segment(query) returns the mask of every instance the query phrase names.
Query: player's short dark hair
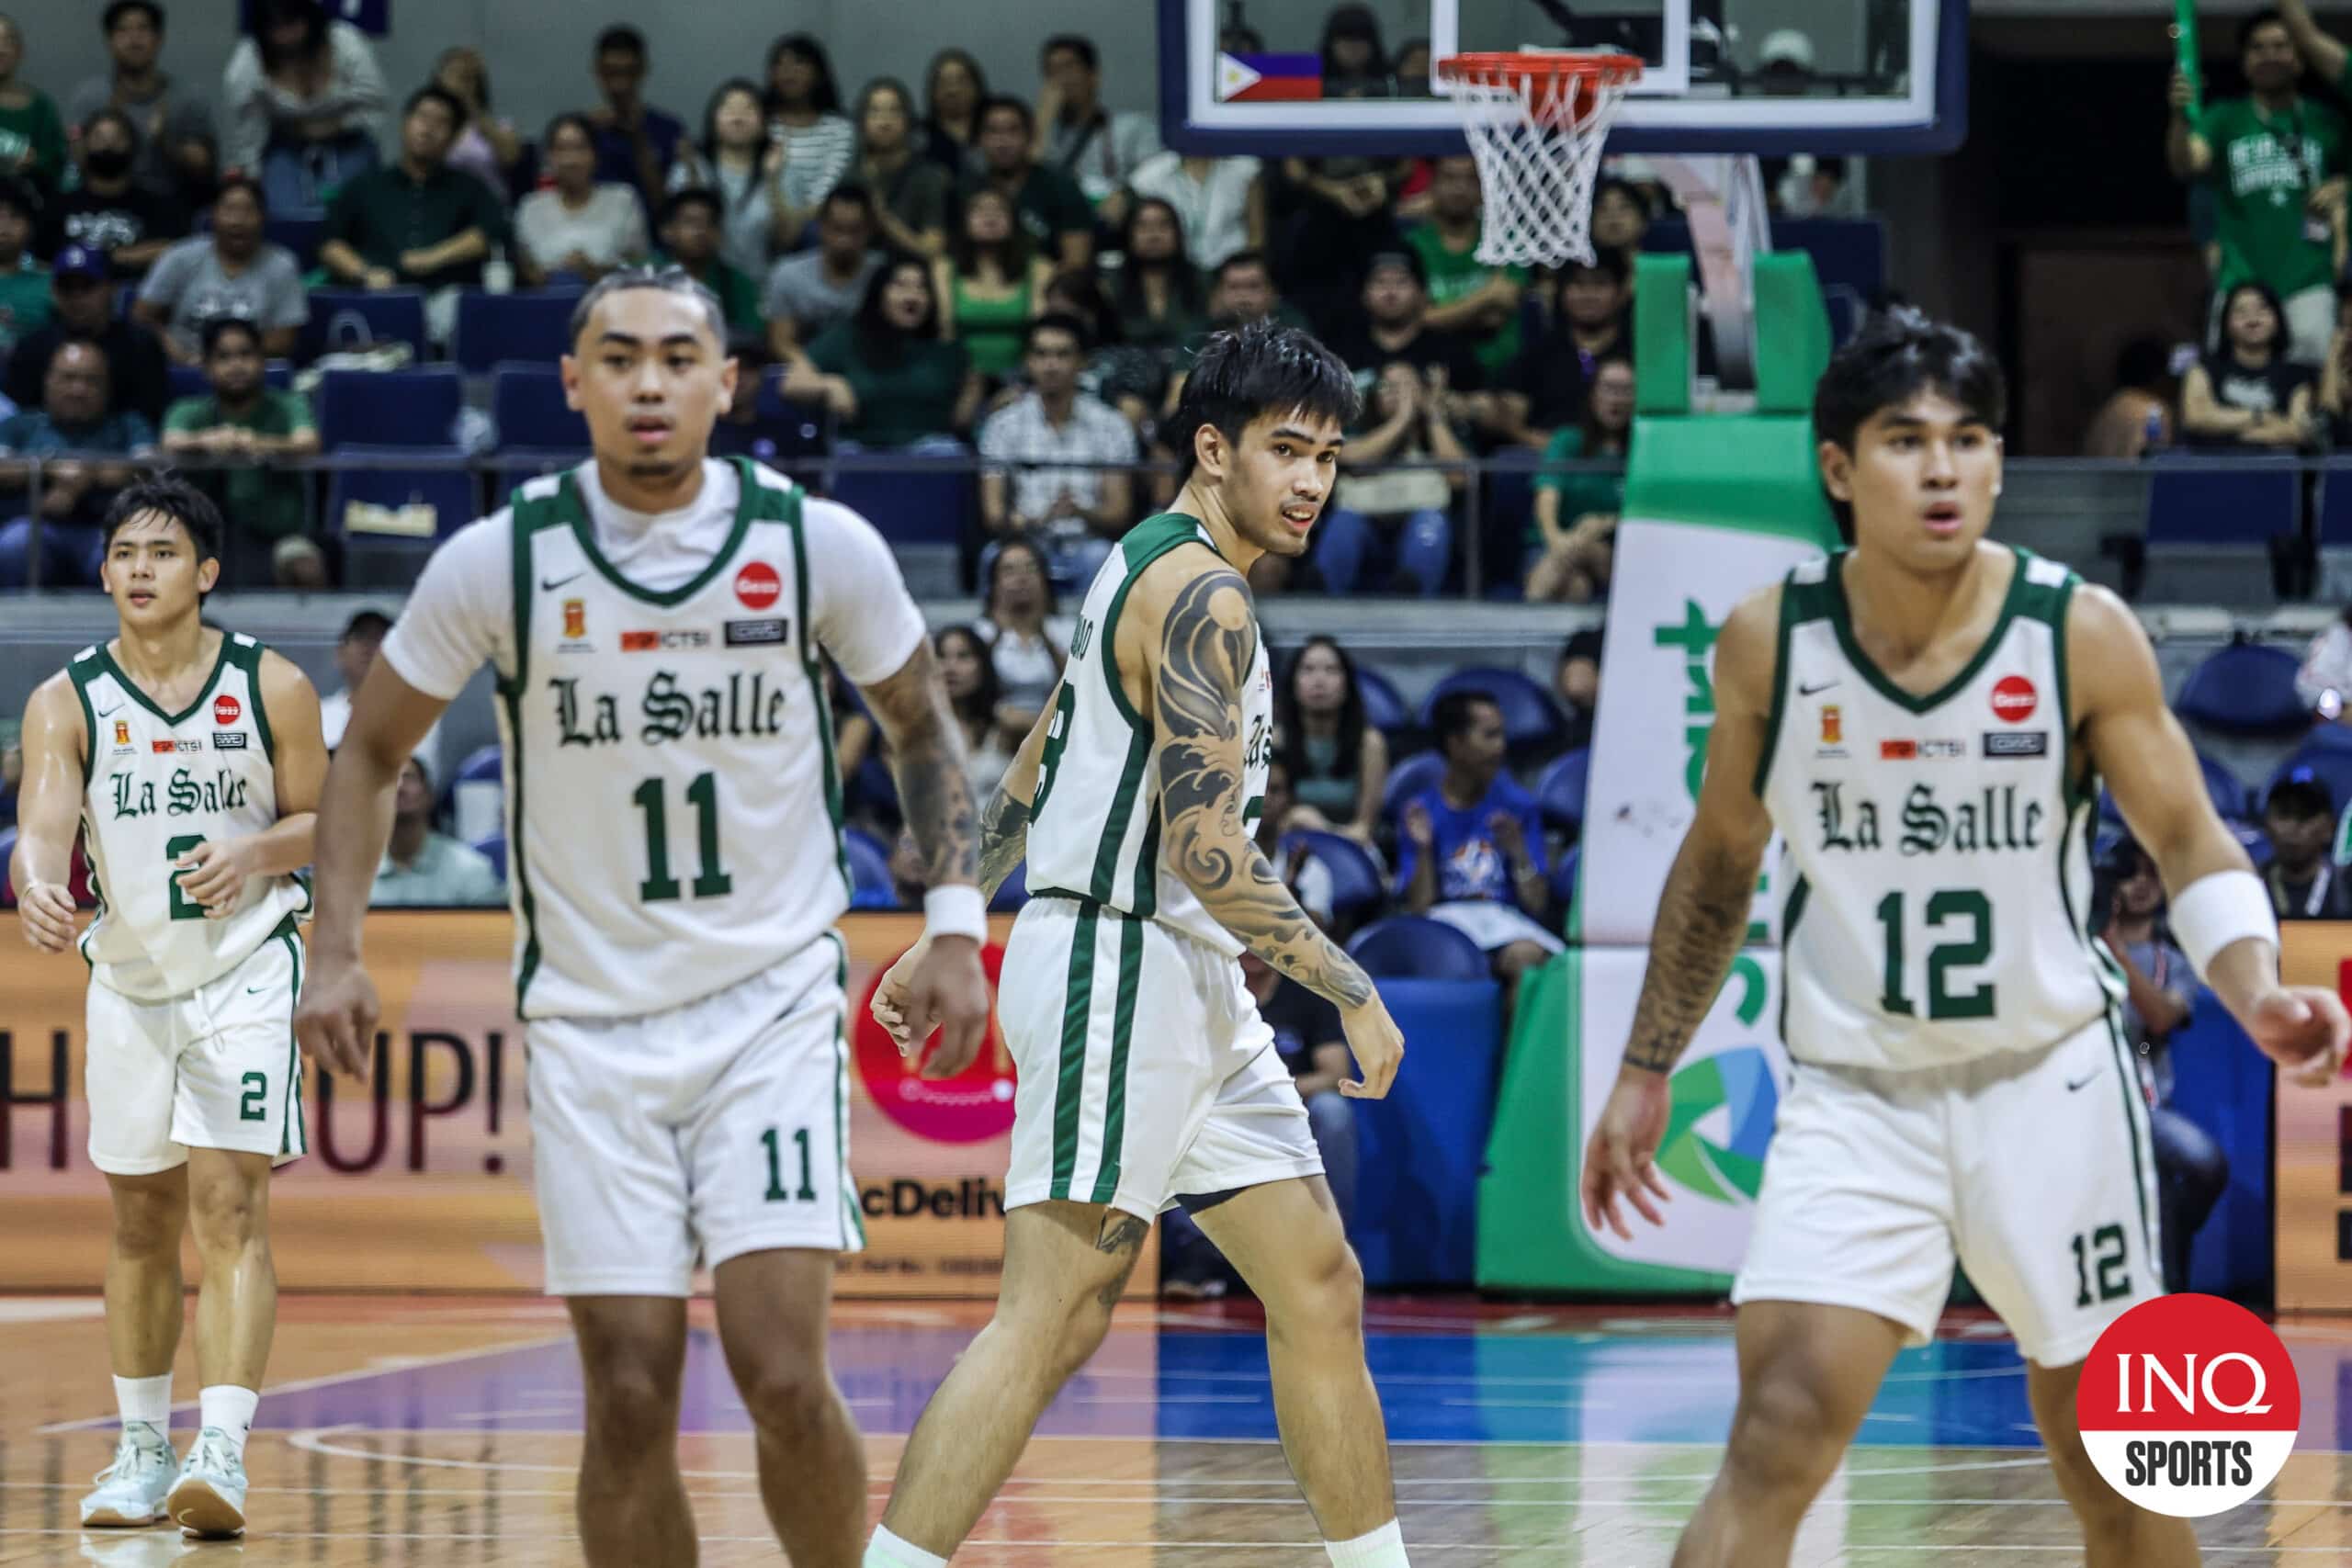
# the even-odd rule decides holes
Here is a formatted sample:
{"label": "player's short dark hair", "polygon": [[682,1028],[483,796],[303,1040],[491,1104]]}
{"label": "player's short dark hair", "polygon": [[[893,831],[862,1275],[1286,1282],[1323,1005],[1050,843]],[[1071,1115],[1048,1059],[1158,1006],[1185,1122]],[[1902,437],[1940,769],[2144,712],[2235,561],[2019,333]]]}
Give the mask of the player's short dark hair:
{"label": "player's short dark hair", "polygon": [[428,83],[412,93],[404,103],[402,114],[403,120],[412,116],[420,106],[427,102],[437,102],[447,109],[453,119],[453,133],[464,130],[469,121],[469,111],[466,104],[453,93],[435,83]]}
{"label": "player's short dark hair", "polygon": [[643,33],[628,24],[616,24],[606,28],[596,36],[593,52],[598,56],[610,52],[627,53],[642,62],[648,57],[648,47]]}
{"label": "player's short dark hair", "polygon": [[723,351],[729,333],[724,309],[714,293],[680,266],[673,265],[657,268],[644,265],[617,268],[594,283],[582,297],[570,318],[567,341],[575,347],[602,299],[615,293],[632,289],[650,288],[693,297],[702,309],[707,324]]}
{"label": "player's short dark hair", "polygon": [[1447,754],[1448,743],[1466,733],[1476,720],[1477,709],[1483,706],[1500,711],[1500,705],[1492,694],[1482,689],[1470,688],[1451,691],[1440,698],[1431,710],[1431,728],[1440,754]]}
{"label": "player's short dark hair", "polygon": [[2242,55],[2250,47],[2255,32],[2263,26],[2275,24],[2282,28],[2288,27],[2283,12],[2274,6],[2267,6],[2245,16],[2239,26],[2237,37],[2238,52]]}
{"label": "player's short dark hair", "polygon": [[101,17],[101,35],[110,35],[123,17],[131,12],[144,12],[153,28],[160,35],[164,31],[165,20],[164,9],[155,0],[115,0],[104,9]]}
{"label": "player's short dark hair", "polygon": [[1099,52],[1093,41],[1085,36],[1074,33],[1059,33],[1047,38],[1041,46],[1039,57],[1042,62],[1057,52],[1066,51],[1077,55],[1083,65],[1091,71],[1099,70]]}
{"label": "player's short dark hair", "polygon": [[973,123],[976,130],[984,126],[988,117],[994,112],[1012,112],[1018,116],[1025,131],[1034,130],[1035,125],[1034,114],[1029,105],[1019,97],[1009,95],[998,95],[984,98],[978,105],[975,112]]}
{"label": "player's short dark hair", "polygon": [[[1815,437],[1852,454],[1860,429],[1873,416],[1931,388],[1959,403],[1968,416],[1998,433],[2007,421],[2007,380],[1997,360],[1974,335],[1951,323],[1936,321],[1914,307],[1899,306],[1878,316],[1833,356],[1816,386],[1812,413]],[[1830,505],[1844,536],[1851,542],[1853,524],[1850,504],[1830,497]]]}
{"label": "player's short dark hair", "polygon": [[262,333],[257,323],[246,318],[235,316],[221,316],[207,321],[200,331],[202,357],[209,362],[224,337],[233,333],[241,333],[251,338],[257,353],[262,352],[263,343]]}
{"label": "player's short dark hair", "polygon": [[199,560],[218,558],[223,533],[222,517],[212,500],[177,474],[161,473],[137,479],[119,492],[103,518],[102,534],[106,550],[110,551],[115,534],[130,521],[149,513],[160,513],[179,522],[190,536]]}
{"label": "player's short dark hair", "polygon": [[1031,320],[1024,330],[1023,342],[1023,354],[1035,347],[1036,338],[1040,333],[1049,331],[1066,333],[1072,337],[1081,355],[1088,352],[1091,346],[1087,326],[1078,316],[1066,311],[1048,311]]}
{"label": "player's short dark hair", "polygon": [[392,618],[378,609],[363,609],[351,615],[339,637],[339,641],[346,642],[361,635],[372,635],[379,639],[387,634],[393,625]]}
{"label": "player's short dark hair", "polygon": [[723,224],[726,209],[723,197],[716,191],[707,186],[696,186],[684,187],[673,193],[662,206],[656,228],[665,227],[687,206],[699,206],[705,208],[714,226]]}
{"label": "player's short dark hair", "polygon": [[1261,416],[1299,412],[1348,427],[1362,414],[1362,398],[1349,368],[1309,332],[1261,320],[1212,333],[1192,366],[1176,412],[1162,432],[1191,472],[1198,430],[1211,424],[1237,445],[1249,423]]}

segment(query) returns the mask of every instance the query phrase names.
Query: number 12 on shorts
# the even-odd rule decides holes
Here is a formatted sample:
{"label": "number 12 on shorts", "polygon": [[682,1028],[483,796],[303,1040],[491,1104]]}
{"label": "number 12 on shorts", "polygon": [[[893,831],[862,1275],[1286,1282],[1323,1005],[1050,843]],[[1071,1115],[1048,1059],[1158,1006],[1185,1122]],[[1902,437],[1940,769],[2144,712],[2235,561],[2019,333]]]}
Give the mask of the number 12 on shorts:
{"label": "number 12 on shorts", "polygon": [[782,1142],[779,1130],[772,1127],[760,1135],[766,1151],[768,1179],[765,1201],[773,1202],[789,1201],[812,1202],[818,1198],[813,1184],[809,1131],[806,1128],[797,1129],[791,1134],[791,1140],[797,1145],[799,1182],[797,1191],[788,1191],[785,1183]]}
{"label": "number 12 on shorts", "polygon": [[2127,1269],[2127,1236],[2123,1225],[2109,1224],[2086,1235],[2078,1232],[2071,1240],[2078,1283],[2077,1308],[2093,1305],[2094,1272],[2096,1277],[2097,1301],[2104,1303],[2130,1295],[2132,1287]]}

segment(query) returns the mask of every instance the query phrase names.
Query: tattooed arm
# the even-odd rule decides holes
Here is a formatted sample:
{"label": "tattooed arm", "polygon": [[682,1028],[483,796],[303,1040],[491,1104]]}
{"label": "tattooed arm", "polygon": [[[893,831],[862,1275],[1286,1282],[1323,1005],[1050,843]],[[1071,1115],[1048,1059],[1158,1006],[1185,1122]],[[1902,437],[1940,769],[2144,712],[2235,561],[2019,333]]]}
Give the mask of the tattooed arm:
{"label": "tattooed arm", "polygon": [[1244,826],[1242,689],[1258,649],[1258,628],[1245,580],[1221,563],[1204,571],[1207,551],[1186,547],[1164,557],[1146,573],[1143,614],[1118,628],[1124,664],[1131,635],[1146,645],[1130,669],[1148,670],[1157,745],[1154,765],[1159,784],[1163,851],[1170,867],[1189,886],[1213,918],[1272,966],[1347,1010],[1374,1000],[1374,987],[1363,970],[1310,919]]}
{"label": "tattooed arm", "polygon": [[1669,1106],[1667,1077],[1709,1010],[1744,938],[1757,877],[1772,827],[1757,788],[1773,684],[1781,590],[1777,584],[1745,600],[1724,622],[1715,644],[1716,718],[1709,738],[1706,769],[1695,815],[1670,870],[1653,927],[1649,960],[1621,1072],[1585,1153],[1580,1182],[1587,1224],[1632,1236],[1615,1204],[1621,1195],[1652,1224],[1664,1223],[1657,1204],[1668,1195],[1651,1161],[1665,1133]]}
{"label": "tattooed arm", "polygon": [[903,816],[923,858],[925,887],[978,883],[978,840],[961,733],[952,717],[932,647],[924,639],[897,672],[861,692],[888,741]]}

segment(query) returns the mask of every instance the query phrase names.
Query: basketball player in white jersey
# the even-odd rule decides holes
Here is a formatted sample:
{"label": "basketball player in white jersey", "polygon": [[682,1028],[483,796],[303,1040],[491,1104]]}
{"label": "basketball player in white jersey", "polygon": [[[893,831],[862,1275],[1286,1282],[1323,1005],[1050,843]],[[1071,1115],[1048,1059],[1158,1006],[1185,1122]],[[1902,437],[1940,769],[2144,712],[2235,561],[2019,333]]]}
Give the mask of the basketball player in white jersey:
{"label": "basketball player in white jersey", "polygon": [[2081,1363],[2110,1321],[2162,1291],[2147,1110],[2114,1018],[2124,991],[2114,961],[2086,932],[2093,813],[2102,776],[2164,877],[2180,945],[2256,1044],[2302,1082],[2324,1082],[2342,1062],[2348,1023],[2332,993],[2281,985],[2271,907],[2236,840],[2215,816],[2140,625],[2120,602],[2052,562],[1984,541],[2001,480],[2005,395],[1998,366],[1972,336],[1906,310],[1888,315],[1836,355],[1813,408],[1823,481],[1853,545],[1742,602],[1716,642],[1717,713],[1699,807],[1664,888],[1646,975],[1619,1080],[1586,1150],[1587,1222],[1628,1235],[1619,1199],[1656,1224],[1665,1190],[1651,1161],[1668,1119],[1668,1077],[1709,1008],[1743,938],[1763,852],[1775,828],[1783,835],[1784,1040],[1796,1069],[1769,1152],[1750,1247],[1734,1292],[1741,1388],[1724,1462],[1673,1560],[1679,1568],[1764,1568],[1787,1562],[1802,1515],[1841,1461],[1895,1352],[1933,1336],[1957,1258],[2018,1341],[2034,1416],[2095,1568],[2165,1568],[2198,1561],[2189,1523],[2142,1511],[2108,1488],[2085,1454],[2074,1410]]}
{"label": "basketball player in white jersey", "polygon": [[[294,874],[311,860],[315,805],[326,766],[316,692],[296,666],[246,637],[204,626],[199,604],[218,579],[221,519],[209,498],[175,479],[133,483],[109,509],[102,580],[119,617],[116,638],[83,650],[31,695],[23,728],[24,772],[12,874],[27,940],[47,952],[77,948],[90,967],[85,1073],[90,1160],[107,1178],[114,1224],[105,1285],[107,1330],[123,1429],[112,1462],[81,1506],[85,1527],[147,1527],[168,1516],[195,1535],[232,1536],[244,1528],[244,1448],[274,1329],[277,1285],[266,1225],[271,1168],[306,1153],[293,1015],[304,964],[297,924],[310,910],[309,890]],[[192,1227],[204,1269],[196,1320],[201,1429],[183,1465],[168,1438],[173,1367],[183,1319],[182,1228]],[[77,827],[85,836],[100,911],[78,942],[68,879]]]}
{"label": "basketball player in white jersey", "polygon": [[568,1298],[583,1366],[587,1416],[576,1503],[583,1554],[599,1568],[685,1568],[697,1551],[675,1445],[691,1283],[697,1258],[714,1271],[719,1340],[754,1426],[762,1498],[793,1563],[854,1568],[867,1519],[863,1443],[828,1371],[825,1325],[837,1255],[864,1245],[857,1193],[847,1170],[844,952],[832,926],[849,904],[823,660],[829,654],[865,695],[891,742],[901,804],[926,863],[929,942],[910,1005],[968,1051],[988,1026],[973,803],[923,623],[881,537],[859,516],[755,464],[708,460],[708,439],[738,385],[718,303],[680,270],[613,273],[582,298],[561,368],[570,402],[586,417],[594,459],[523,485],[508,508],[459,532],[429,562],[358,694],[322,798],[316,969],[300,1023],[306,1046],[347,1070],[360,1071],[379,1009],[360,957],[361,916],[390,827],[393,785],[409,751],[484,660],[500,675],[518,1010],[527,1023],[534,1162],[549,1292]]}
{"label": "basketball player in white jersey", "polygon": [[[931,1400],[910,1438],[866,1568],[937,1568],[967,1537],[1012,1469],[1046,1405],[1100,1345],[1154,1216],[1182,1201],[1264,1303],[1276,1414],[1293,1471],[1340,1568],[1403,1568],[1382,1415],[1363,1356],[1360,1279],[1299,1097],[1244,984],[1237,956],[1246,949],[1339,1005],[1363,1079],[1341,1086],[1350,1096],[1385,1095],[1402,1058],[1402,1039],[1367,977],[1305,914],[1253,839],[1273,744],[1271,680],[1245,573],[1264,554],[1298,558],[1334,481],[1342,430],[1358,408],[1348,369],[1306,333],[1260,323],[1214,336],[1193,366],[1172,428],[1192,467],[1173,510],[1136,525],[1095,577],[1080,609],[1062,681],[984,815],[981,879],[991,891],[1025,855],[1030,896],[1007,945],[999,1017],[1019,1072],[1000,1307]],[[876,990],[875,1015],[910,1050],[930,1032],[919,998],[900,987],[920,963],[920,947]],[[928,1070],[959,1068],[971,1052],[944,1042]]]}

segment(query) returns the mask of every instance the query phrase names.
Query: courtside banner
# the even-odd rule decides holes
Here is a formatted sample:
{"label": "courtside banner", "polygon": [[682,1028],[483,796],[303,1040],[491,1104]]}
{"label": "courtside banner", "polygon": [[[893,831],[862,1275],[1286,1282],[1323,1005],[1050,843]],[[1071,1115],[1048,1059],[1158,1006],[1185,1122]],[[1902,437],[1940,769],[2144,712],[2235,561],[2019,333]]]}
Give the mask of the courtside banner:
{"label": "courtside banner", "polygon": [[[2274,1244],[2276,1305],[2279,1312],[2352,1312],[2352,1077],[2340,1077],[2324,1089],[2305,1089],[2278,1075],[2274,1080]],[[2352,922],[2289,920],[2281,924],[2281,974],[2289,983],[2329,987],[2352,999]]]}
{"label": "courtside banner", "polygon": [[[513,1013],[511,919],[503,911],[398,911],[368,917],[366,952],[385,1010],[370,1083],[326,1082],[306,1063],[300,1086],[311,1155],[278,1171],[271,1193],[274,1249],[280,1282],[292,1289],[539,1291],[543,1269],[533,1195],[523,1029]],[[943,1084],[915,1078],[864,1007],[882,972],[921,934],[920,916],[876,913],[846,917],[850,1146],[869,1245],[842,1260],[837,1289],[845,1295],[994,1296],[1001,1264],[1003,1190],[1012,1116],[1012,1065],[997,1031],[970,1071]],[[0,1290],[95,1288],[103,1277],[110,1223],[104,1179],[88,1162],[84,1075],[85,965],[78,956],[38,953],[25,945],[16,914],[0,918]],[[986,962],[993,982],[1010,918],[995,918]],[[1156,1268],[1138,1269],[1136,1288],[1149,1290]]]}

